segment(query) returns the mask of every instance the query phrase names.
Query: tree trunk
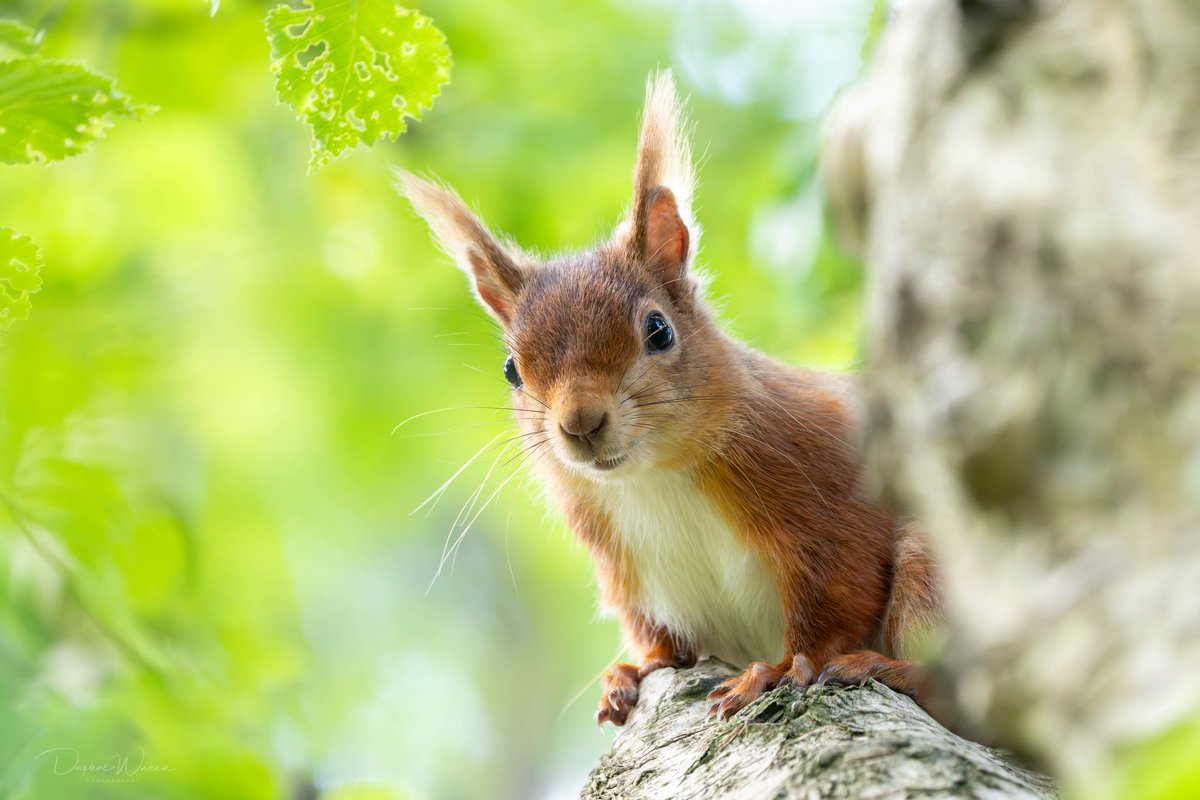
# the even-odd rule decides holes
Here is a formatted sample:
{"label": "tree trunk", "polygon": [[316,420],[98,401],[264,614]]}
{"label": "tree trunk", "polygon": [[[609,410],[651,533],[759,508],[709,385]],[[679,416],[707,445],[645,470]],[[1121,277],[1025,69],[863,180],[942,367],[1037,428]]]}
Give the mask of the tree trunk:
{"label": "tree trunk", "polygon": [[1158,797],[1194,796],[1200,785],[1200,456],[1200,4],[1192,0],[908,0],[894,18],[869,79],[841,104],[825,156],[826,186],[834,221],[868,263],[866,404],[867,452],[875,481],[922,521],[942,562],[951,628],[942,664],[960,717],[1049,768],[1076,794],[1146,796],[1147,786],[1118,782],[1125,763],[1154,780]]}
{"label": "tree trunk", "polygon": [[612,750],[592,773],[582,795],[585,800],[713,798],[893,798],[900,800],[911,797],[1050,798],[1055,794],[1045,779],[1010,765],[994,751],[957,737],[936,723],[910,699],[873,682],[864,687],[782,687],[772,691],[726,722],[707,721],[705,696],[713,686],[738,672],[720,661],[707,660],[688,670],[659,670],[643,680],[639,704],[617,736]]}

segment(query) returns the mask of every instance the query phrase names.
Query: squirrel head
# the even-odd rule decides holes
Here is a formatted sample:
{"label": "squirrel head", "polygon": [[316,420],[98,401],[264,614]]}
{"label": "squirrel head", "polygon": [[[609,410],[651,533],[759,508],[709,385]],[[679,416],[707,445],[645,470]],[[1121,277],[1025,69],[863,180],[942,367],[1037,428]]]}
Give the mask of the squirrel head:
{"label": "squirrel head", "polygon": [[699,232],[691,211],[693,176],[688,142],[682,128],[682,110],[669,72],[648,81],[630,210],[609,239],[586,252],[540,260],[495,237],[452,190],[406,173],[399,174],[400,188],[428,223],[445,250],[470,277],[481,305],[499,321],[510,349],[502,371],[513,388],[513,403],[530,447],[548,447],[556,463],[585,479],[618,480],[685,456],[682,442],[693,441],[713,409],[693,400],[712,393],[719,341],[692,268]]}

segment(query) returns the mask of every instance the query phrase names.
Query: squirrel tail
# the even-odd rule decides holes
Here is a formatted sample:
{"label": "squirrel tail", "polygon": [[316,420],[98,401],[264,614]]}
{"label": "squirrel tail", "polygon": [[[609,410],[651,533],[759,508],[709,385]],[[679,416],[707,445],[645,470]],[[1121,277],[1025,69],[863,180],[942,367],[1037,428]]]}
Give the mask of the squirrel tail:
{"label": "squirrel tail", "polygon": [[937,568],[924,536],[912,521],[903,521],[898,524],[894,548],[894,568],[891,594],[884,624],[884,644],[887,651],[894,658],[920,660],[927,652],[942,623],[942,611]]}

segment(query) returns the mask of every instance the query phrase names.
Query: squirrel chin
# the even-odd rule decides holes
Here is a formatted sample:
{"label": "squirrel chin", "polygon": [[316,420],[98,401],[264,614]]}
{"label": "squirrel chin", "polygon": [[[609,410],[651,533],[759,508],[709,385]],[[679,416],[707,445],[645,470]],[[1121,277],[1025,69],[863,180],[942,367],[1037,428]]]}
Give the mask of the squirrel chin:
{"label": "squirrel chin", "polygon": [[606,472],[618,468],[627,462],[628,458],[627,454],[620,455],[606,459],[596,459],[591,462],[591,466],[595,469]]}
{"label": "squirrel chin", "polygon": [[646,461],[646,452],[641,446],[644,436],[631,441],[621,452],[606,458],[594,458],[586,460],[567,459],[559,457],[560,462],[569,469],[593,481],[605,482],[620,480],[641,473]]}
{"label": "squirrel chin", "polygon": [[596,460],[585,462],[576,462],[570,465],[573,469],[585,477],[594,481],[614,481],[626,477],[628,473],[627,467],[629,460],[628,456],[623,455],[614,459],[602,460]]}
{"label": "squirrel chin", "polygon": [[593,482],[614,482],[623,480],[641,471],[636,468],[638,460],[630,450],[616,456],[605,459],[596,459],[588,461],[572,461],[565,464],[570,470]]}

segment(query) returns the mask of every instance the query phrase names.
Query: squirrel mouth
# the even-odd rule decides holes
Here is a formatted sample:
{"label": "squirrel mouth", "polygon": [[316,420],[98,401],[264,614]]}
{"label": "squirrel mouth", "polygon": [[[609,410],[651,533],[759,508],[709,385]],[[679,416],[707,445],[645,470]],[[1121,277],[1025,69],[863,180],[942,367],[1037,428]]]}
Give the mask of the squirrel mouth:
{"label": "squirrel mouth", "polygon": [[627,460],[627,455],[620,455],[606,459],[597,459],[593,460],[592,464],[595,468],[603,471],[607,471],[615,468]]}

